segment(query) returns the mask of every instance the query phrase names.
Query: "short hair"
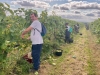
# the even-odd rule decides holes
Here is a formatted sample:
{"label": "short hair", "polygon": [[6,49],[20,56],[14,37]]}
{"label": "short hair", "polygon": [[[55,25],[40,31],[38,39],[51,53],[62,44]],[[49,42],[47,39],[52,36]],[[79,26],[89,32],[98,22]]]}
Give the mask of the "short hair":
{"label": "short hair", "polygon": [[68,25],[68,23],[65,23],[65,25]]}
{"label": "short hair", "polygon": [[32,12],[31,15],[35,14],[33,15],[36,17],[38,17],[38,14],[34,12]]}

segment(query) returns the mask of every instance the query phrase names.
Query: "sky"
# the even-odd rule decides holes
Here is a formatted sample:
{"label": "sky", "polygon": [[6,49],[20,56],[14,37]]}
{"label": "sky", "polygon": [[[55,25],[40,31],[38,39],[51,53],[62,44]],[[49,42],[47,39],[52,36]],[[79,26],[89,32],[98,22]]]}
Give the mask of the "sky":
{"label": "sky", "polygon": [[46,9],[48,13],[48,15],[51,15],[52,13],[52,11],[54,11],[56,15],[60,16],[64,18],[77,21],[82,22],[91,22],[99,18],[100,16],[100,0],[0,0],[0,2],[4,3],[5,2],[9,4],[12,10],[14,10],[20,8],[32,9],[37,10],[39,14],[44,10]]}

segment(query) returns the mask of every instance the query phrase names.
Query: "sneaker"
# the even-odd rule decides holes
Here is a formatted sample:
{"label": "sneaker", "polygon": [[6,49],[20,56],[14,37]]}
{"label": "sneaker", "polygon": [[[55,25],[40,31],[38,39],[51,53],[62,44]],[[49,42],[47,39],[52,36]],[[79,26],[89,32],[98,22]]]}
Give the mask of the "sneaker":
{"label": "sneaker", "polygon": [[37,71],[33,74],[38,75],[40,73]]}
{"label": "sneaker", "polygon": [[29,69],[29,73],[34,73],[39,71],[33,69]]}

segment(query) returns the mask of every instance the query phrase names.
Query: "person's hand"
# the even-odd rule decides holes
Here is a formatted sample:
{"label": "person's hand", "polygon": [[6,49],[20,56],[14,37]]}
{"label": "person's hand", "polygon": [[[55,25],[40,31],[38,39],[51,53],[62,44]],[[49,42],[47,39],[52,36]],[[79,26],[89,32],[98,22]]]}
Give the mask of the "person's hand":
{"label": "person's hand", "polygon": [[24,35],[21,35],[22,40],[24,37]]}
{"label": "person's hand", "polygon": [[27,40],[30,40],[30,37],[28,37]]}

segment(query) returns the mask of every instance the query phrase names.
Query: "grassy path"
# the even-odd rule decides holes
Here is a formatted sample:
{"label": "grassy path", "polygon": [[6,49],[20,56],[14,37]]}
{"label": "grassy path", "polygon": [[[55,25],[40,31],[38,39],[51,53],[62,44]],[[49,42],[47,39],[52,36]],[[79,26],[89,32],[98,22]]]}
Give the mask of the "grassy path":
{"label": "grassy path", "polygon": [[[70,50],[68,54],[66,54],[66,56],[64,60],[60,63],[56,70],[57,72],[58,73],[54,72],[51,72],[50,75],[57,75],[55,74],[62,75],[87,75],[87,72],[86,67],[88,66],[87,62],[88,58],[87,49],[87,43],[86,45],[87,39],[87,33],[86,35],[84,30],[82,31],[83,35],[82,36],[78,35],[78,39],[74,41],[73,45],[70,46]],[[66,51],[67,49],[67,44],[65,49]]]}
{"label": "grassy path", "polygon": [[[67,44],[63,46],[62,45],[62,49],[65,51],[63,51],[63,55],[60,57],[54,57],[49,59],[49,65],[47,62],[43,62],[43,64],[41,66],[41,70],[39,74],[42,75],[100,75],[99,69],[100,69],[98,66],[100,66],[100,58],[99,60],[100,54],[99,56],[100,50],[99,52],[100,48],[100,45],[95,46],[96,44],[95,40],[96,41],[95,35],[94,37],[90,32],[85,30],[84,28],[82,31],[81,31],[83,35],[77,35],[76,34],[77,38],[75,38],[75,40],[73,44]],[[50,61],[51,62],[57,64],[55,65],[51,65]],[[97,52],[95,52],[95,47],[97,50]],[[98,58],[95,56],[98,55]]]}

